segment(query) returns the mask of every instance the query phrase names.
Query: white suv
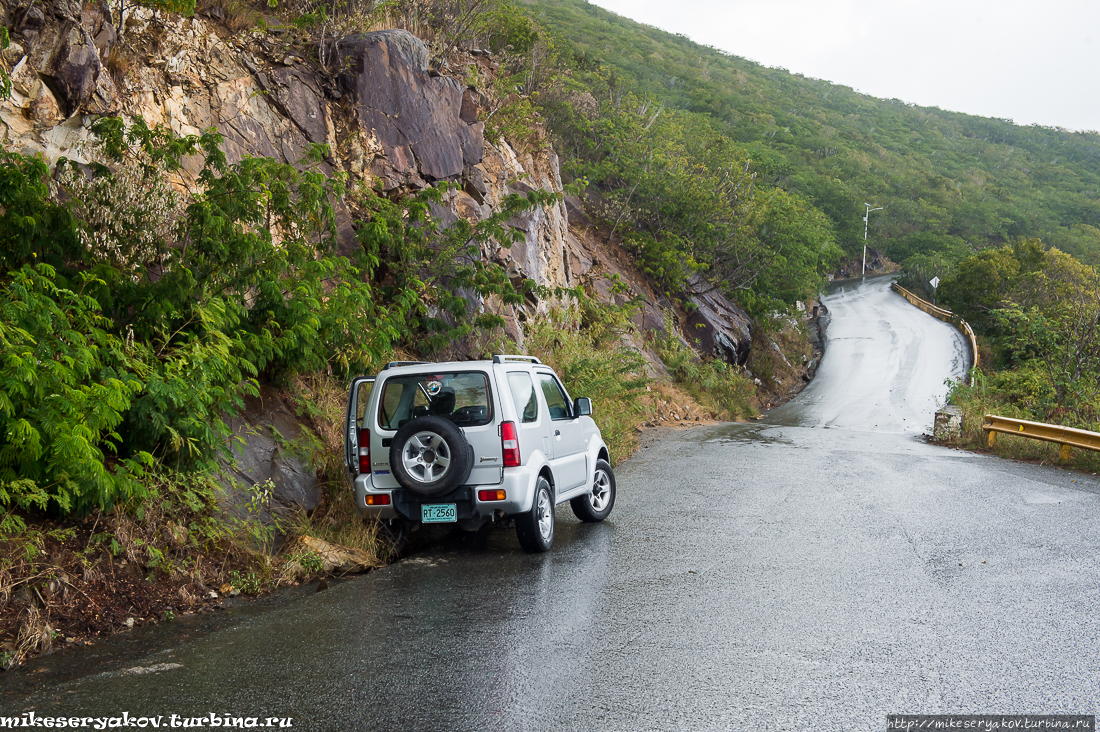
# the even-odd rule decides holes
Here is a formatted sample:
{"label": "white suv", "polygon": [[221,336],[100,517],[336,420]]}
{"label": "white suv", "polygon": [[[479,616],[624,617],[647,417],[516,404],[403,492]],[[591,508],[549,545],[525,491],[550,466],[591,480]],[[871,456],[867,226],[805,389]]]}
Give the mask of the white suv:
{"label": "white suv", "polygon": [[601,432],[591,418],[591,401],[583,396],[573,401],[552,369],[530,356],[497,355],[490,361],[437,363],[390,362],[377,377],[357,377],[352,381],[347,407],[345,457],[359,512],[365,516],[429,523],[453,522],[468,530],[476,530],[486,523],[514,518],[521,547],[530,552],[548,551],[554,536],[554,506],[567,500],[581,521],[603,521],[611,512],[615,499],[615,480]]}

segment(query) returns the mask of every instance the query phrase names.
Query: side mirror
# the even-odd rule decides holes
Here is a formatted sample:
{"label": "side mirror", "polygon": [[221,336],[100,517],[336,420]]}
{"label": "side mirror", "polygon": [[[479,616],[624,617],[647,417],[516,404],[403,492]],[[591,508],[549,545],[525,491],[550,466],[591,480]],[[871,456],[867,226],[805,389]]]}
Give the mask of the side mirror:
{"label": "side mirror", "polygon": [[584,397],[580,397],[575,400],[575,407],[574,411],[577,416],[590,416],[592,413],[592,406],[590,398]]}

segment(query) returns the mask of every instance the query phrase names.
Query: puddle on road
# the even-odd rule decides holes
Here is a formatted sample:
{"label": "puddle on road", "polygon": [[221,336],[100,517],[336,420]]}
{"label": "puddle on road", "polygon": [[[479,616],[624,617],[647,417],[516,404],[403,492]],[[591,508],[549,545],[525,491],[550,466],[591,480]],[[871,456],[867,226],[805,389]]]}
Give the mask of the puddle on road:
{"label": "puddle on road", "polygon": [[789,438],[784,437],[782,429],[771,424],[753,424],[737,423],[705,428],[693,432],[692,436],[705,443],[723,443],[793,444]]}

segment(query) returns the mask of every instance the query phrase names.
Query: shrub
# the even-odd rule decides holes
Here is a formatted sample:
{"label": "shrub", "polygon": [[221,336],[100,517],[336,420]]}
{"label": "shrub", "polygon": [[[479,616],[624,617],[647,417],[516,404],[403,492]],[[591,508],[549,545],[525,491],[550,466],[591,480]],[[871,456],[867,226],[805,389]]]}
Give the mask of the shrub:
{"label": "shrub", "polygon": [[[720,361],[699,359],[698,355],[684,344],[675,330],[655,339],[654,345],[676,384],[681,386],[698,402],[714,411],[722,418],[732,420],[742,420],[758,415],[753,403],[755,388],[749,377]],[[666,313],[666,322],[675,322],[673,313]]]}
{"label": "shrub", "polygon": [[[93,299],[57,285],[54,267],[26,265],[10,274],[0,289],[0,383],[5,384],[0,396],[0,486],[30,480],[64,511],[102,506],[142,493],[138,477],[151,458],[146,452],[119,459],[120,438],[118,428],[144,384],[138,376],[143,366],[131,357],[122,341],[105,330],[110,325]],[[0,499],[6,507],[13,498],[3,493]],[[26,496],[26,486],[18,492]]]}
{"label": "shrub", "polygon": [[[528,323],[525,329],[527,352],[553,367],[560,375],[567,389],[573,397],[586,396],[592,399],[594,410],[593,416],[611,452],[612,463],[617,463],[632,454],[637,444],[636,428],[644,409],[639,399],[647,382],[644,357],[635,350],[604,337],[615,326],[614,307],[588,302],[588,327],[583,327],[580,308],[558,309],[544,318]],[[593,308],[605,310],[604,318],[593,318]]]}

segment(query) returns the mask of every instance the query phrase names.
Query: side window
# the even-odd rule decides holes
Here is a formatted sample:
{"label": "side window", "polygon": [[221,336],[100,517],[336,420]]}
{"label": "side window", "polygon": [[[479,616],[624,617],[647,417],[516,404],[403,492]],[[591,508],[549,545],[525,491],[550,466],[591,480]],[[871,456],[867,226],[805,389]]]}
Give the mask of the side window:
{"label": "side window", "polygon": [[552,420],[572,419],[571,410],[561,387],[552,375],[539,373],[538,378]]}
{"label": "side window", "polygon": [[527,372],[508,372],[507,377],[509,386],[516,409],[523,423],[537,422],[538,417],[538,405],[533,381]]}

